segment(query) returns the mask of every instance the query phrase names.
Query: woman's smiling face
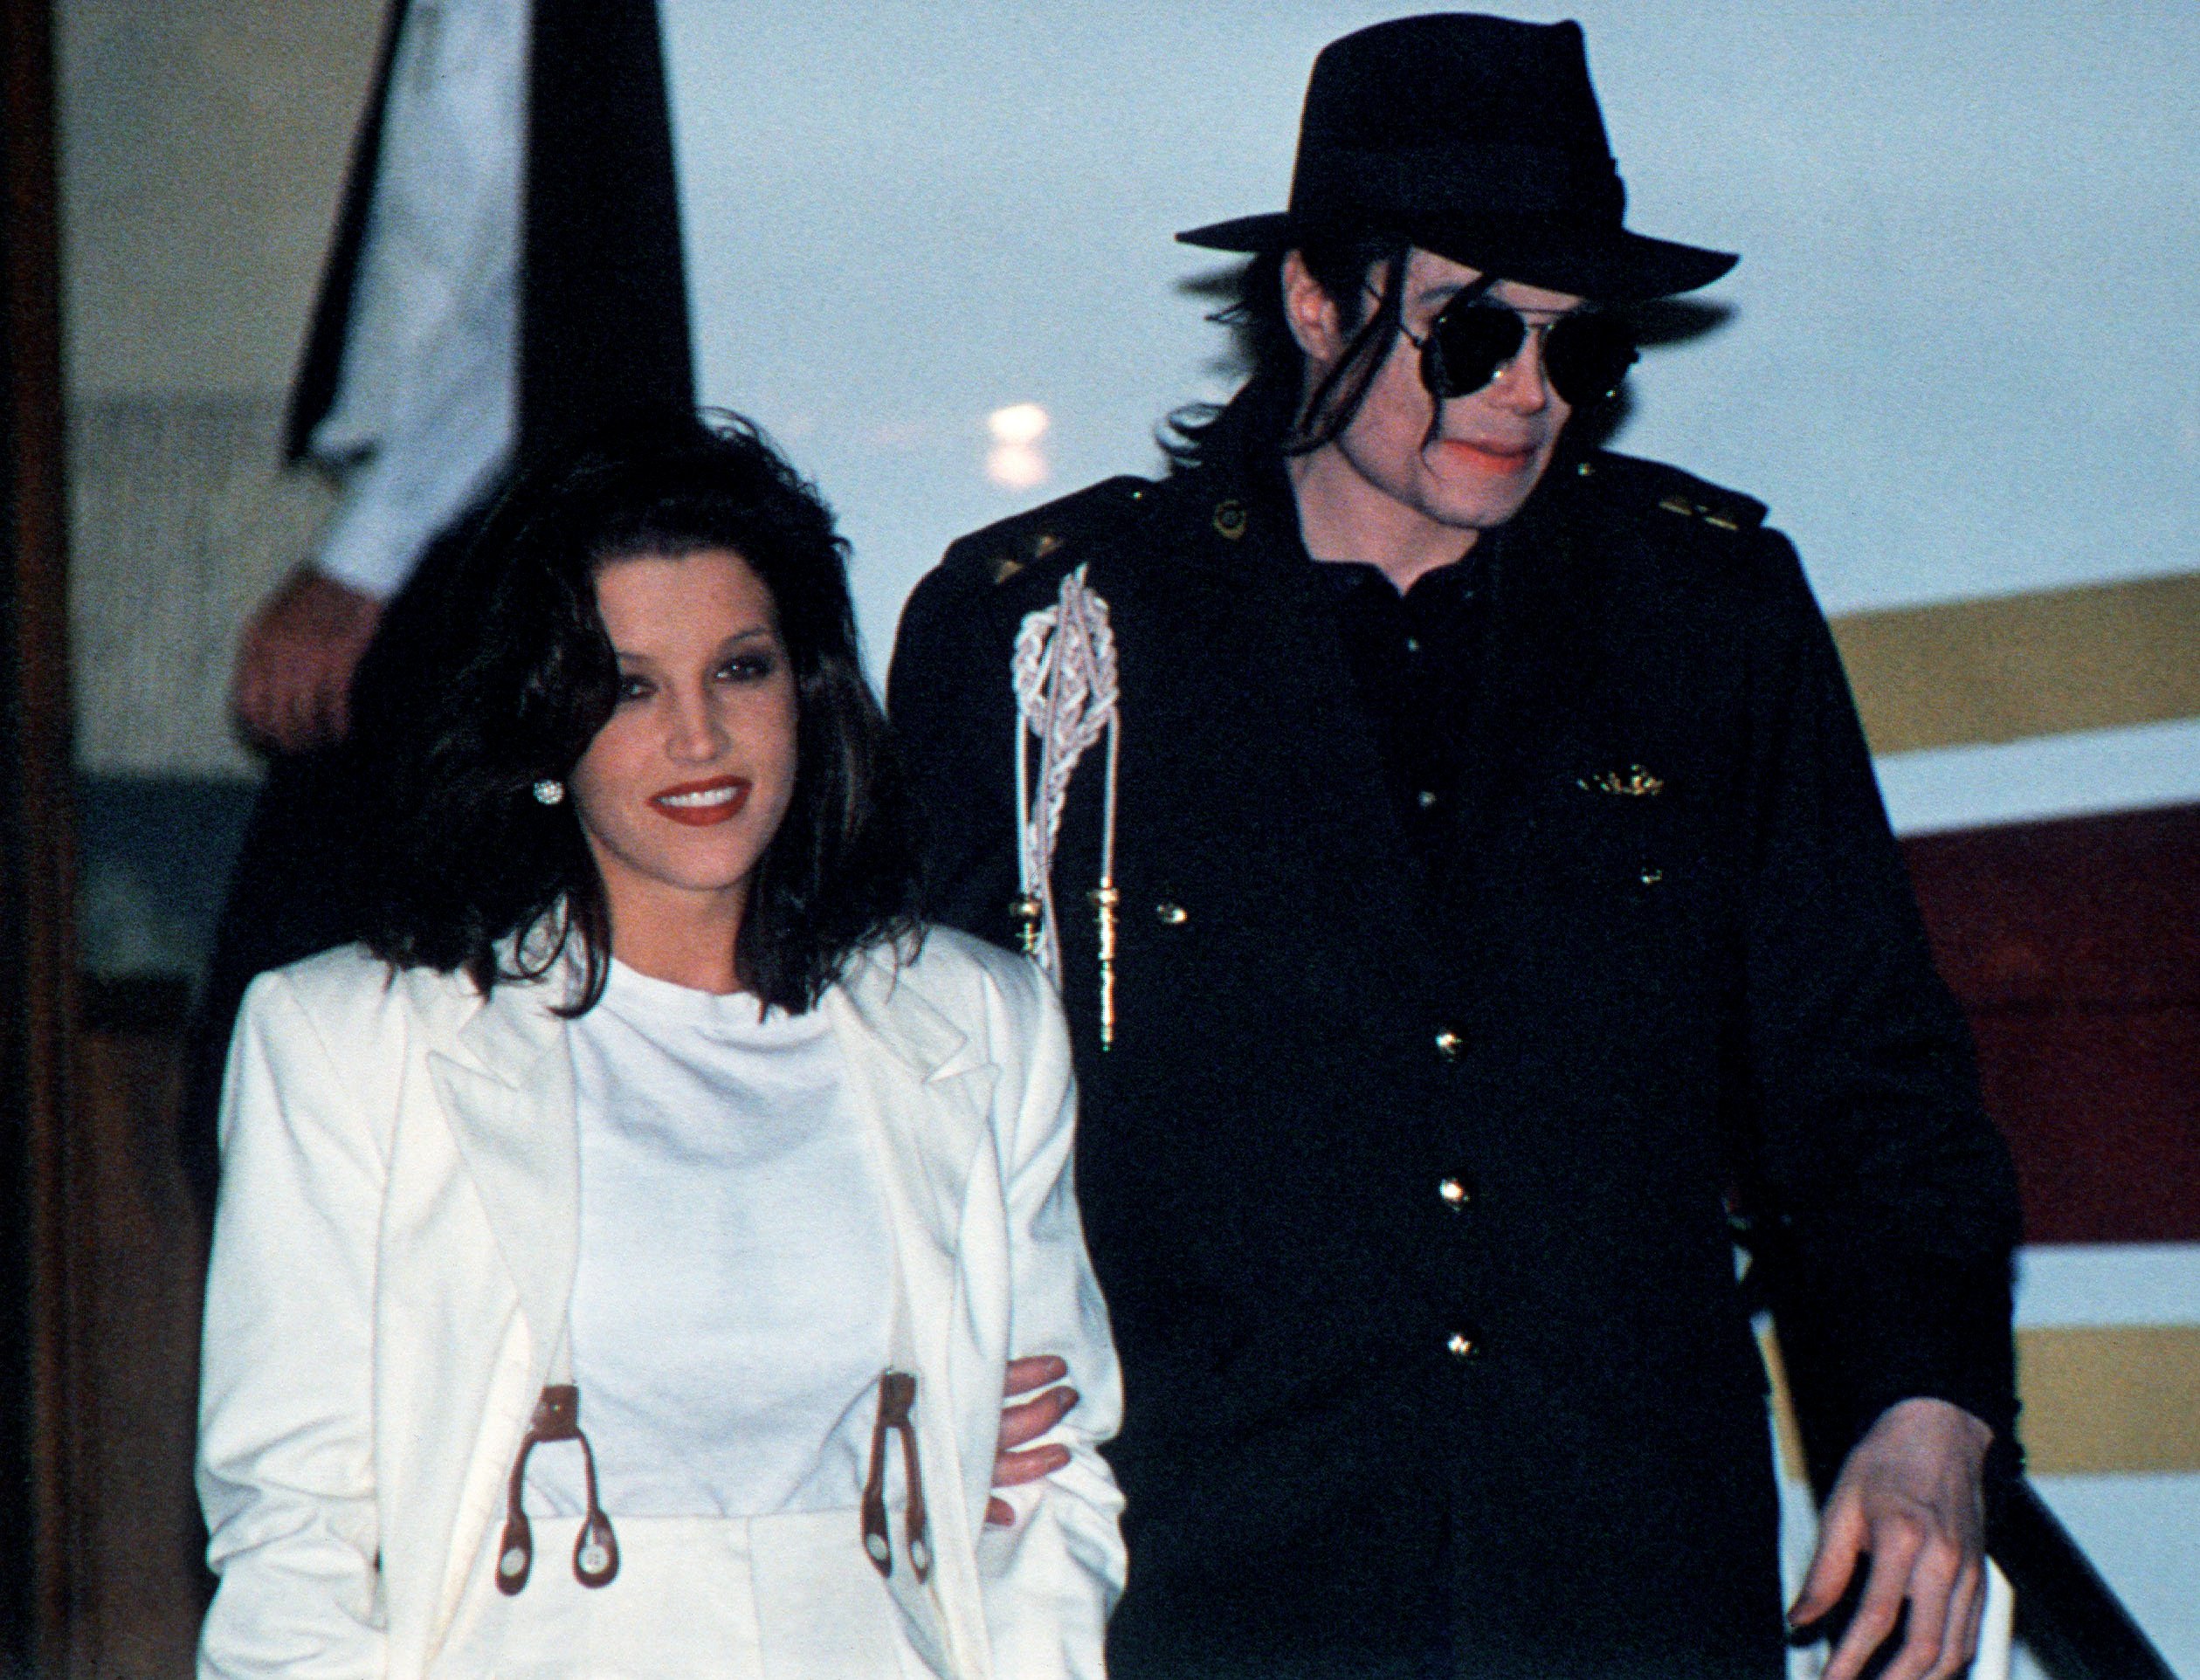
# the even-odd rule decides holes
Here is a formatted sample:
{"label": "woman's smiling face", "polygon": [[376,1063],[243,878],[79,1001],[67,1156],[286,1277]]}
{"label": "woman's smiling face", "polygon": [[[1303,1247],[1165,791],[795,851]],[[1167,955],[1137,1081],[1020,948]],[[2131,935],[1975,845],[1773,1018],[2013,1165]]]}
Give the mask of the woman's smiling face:
{"label": "woman's smiling face", "polygon": [[757,865],[790,806],[797,774],[797,704],[795,679],[769,589],[739,554],[717,547],[672,556],[645,554],[611,561],[597,574],[597,609],[617,658],[619,687],[615,710],[576,765],[569,778],[577,816],[603,879],[617,951],[621,925],[659,924],[667,916],[700,921],[739,920]]}

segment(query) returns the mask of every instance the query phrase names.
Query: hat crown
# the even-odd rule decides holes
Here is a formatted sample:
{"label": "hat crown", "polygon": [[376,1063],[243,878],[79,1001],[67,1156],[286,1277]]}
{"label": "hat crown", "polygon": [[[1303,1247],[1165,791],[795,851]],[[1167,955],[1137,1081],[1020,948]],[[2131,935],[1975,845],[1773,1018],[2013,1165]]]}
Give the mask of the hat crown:
{"label": "hat crown", "polygon": [[1466,217],[1488,224],[1531,217],[1552,224],[1617,229],[1624,217],[1624,196],[1590,79],[1582,31],[1572,22],[1545,25],[1470,14],[1446,14],[1405,18],[1370,26],[1331,44],[1317,57],[1304,108],[1290,204],[1293,214],[1311,224],[1410,229],[1434,216]]}
{"label": "hat crown", "polygon": [[1369,26],[1329,44],[1315,59],[1302,115],[1300,154],[1335,148],[1382,151],[1479,144],[1544,147],[1610,162],[1610,146],[1589,73],[1583,31],[1575,22],[1540,24],[1474,14],[1442,14],[1402,18]]}

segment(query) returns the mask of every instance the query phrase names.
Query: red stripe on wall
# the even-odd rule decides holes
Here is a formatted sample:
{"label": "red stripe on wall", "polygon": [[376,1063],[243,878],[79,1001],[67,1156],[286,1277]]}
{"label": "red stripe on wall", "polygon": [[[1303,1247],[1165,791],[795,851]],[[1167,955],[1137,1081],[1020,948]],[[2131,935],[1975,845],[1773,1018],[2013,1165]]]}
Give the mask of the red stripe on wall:
{"label": "red stripe on wall", "polygon": [[2011,1145],[2024,1198],[2027,1241],[2037,1243],[2200,1241],[2200,805],[1918,837],[1903,846],[1941,968],[1963,1005],[1977,1037],[1987,1105]]}

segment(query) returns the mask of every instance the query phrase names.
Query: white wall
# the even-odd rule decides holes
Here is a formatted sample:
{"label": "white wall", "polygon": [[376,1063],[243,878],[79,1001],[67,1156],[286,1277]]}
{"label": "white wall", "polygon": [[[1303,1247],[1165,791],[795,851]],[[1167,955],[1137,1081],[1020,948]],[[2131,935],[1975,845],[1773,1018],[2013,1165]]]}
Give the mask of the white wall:
{"label": "white wall", "polygon": [[[2200,9],[2177,3],[1877,0],[1840,6],[1722,0],[1591,0],[1569,8],[1508,7],[1521,17],[1580,16],[1638,228],[1744,252],[1737,272],[1707,293],[1736,313],[1707,340],[1652,356],[1635,377],[1637,412],[1619,442],[1762,496],[1801,544],[1828,609],[1842,611],[2200,568]],[[1153,425],[1171,405],[1215,391],[1223,338],[1182,286],[1213,260],[1169,241],[1178,227],[1282,205],[1306,71],[1322,41],[1407,6],[1277,0],[1142,0],[1124,3],[813,0],[804,6],[664,0],[705,397],[755,413],[824,485],[857,543],[867,633],[880,657],[905,589],[959,532],[1111,472],[1154,470]],[[1045,482],[1019,492],[988,481],[986,414],[1023,400],[1049,410]]]}
{"label": "white wall", "polygon": [[[237,630],[262,593],[311,552],[330,496],[314,478],[279,471],[279,427],[379,31],[380,0],[59,0],[54,9],[59,86],[64,326],[70,444],[72,628],[77,764],[91,775],[250,778],[257,770],[228,725],[228,675]],[[86,894],[102,890],[93,858]]]}

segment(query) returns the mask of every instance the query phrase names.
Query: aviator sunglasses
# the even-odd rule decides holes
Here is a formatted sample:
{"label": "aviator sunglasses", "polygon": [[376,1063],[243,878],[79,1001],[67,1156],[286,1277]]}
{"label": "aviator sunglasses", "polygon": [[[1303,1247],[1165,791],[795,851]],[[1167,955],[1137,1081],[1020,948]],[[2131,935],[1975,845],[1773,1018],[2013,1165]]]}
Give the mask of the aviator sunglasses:
{"label": "aviator sunglasses", "polygon": [[1419,351],[1421,379],[1431,395],[1440,400],[1467,396],[1487,386],[1519,353],[1530,332],[1542,334],[1542,363],[1553,390],[1569,405],[1577,409],[1611,396],[1638,354],[1628,327],[1616,316],[1590,310],[1576,311],[1546,325],[1536,325],[1476,289],[1456,295],[1436,317],[1424,337],[1402,326],[1400,329]]}

